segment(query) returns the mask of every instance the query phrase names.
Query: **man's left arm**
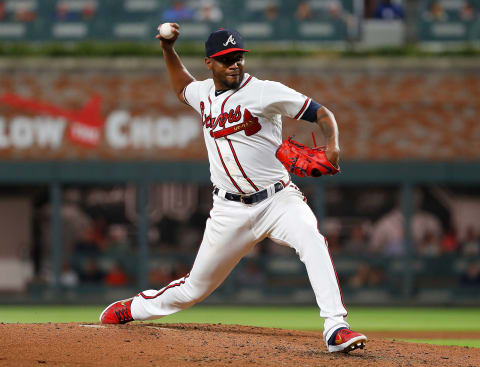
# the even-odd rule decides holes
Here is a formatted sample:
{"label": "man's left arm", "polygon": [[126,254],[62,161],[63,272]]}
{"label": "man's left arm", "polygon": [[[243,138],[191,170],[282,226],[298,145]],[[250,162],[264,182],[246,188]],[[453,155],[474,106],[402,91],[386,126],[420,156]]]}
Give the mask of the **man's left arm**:
{"label": "man's left arm", "polygon": [[290,117],[299,120],[303,120],[318,124],[327,144],[326,156],[331,164],[338,168],[339,158],[339,138],[338,127],[334,116],[332,112],[317,102],[302,94],[278,82],[264,81],[260,102],[267,114],[278,114]]}
{"label": "man's left arm", "polygon": [[317,109],[316,116],[316,121],[325,139],[326,143],[326,155],[328,159],[334,166],[338,167],[339,161],[340,150],[339,145],[339,137],[338,126],[335,118],[332,112],[322,105],[321,107]]}

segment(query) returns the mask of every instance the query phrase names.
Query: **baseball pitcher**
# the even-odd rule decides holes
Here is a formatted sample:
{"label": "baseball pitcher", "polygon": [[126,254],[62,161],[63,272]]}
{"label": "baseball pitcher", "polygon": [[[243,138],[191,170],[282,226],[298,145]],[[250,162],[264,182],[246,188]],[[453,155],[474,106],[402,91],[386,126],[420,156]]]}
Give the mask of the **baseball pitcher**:
{"label": "baseball pitcher", "polygon": [[[184,66],[174,49],[174,44],[180,33],[179,24],[169,23],[171,32],[165,33],[165,24],[158,36],[173,89],[179,100],[195,109],[201,117],[204,138],[208,154],[213,192],[213,207],[208,218],[202,242],[190,273],[159,290],[146,290],[130,299],[114,302],[101,313],[101,323],[121,324],[135,320],[157,319],[185,309],[203,300],[220,285],[240,260],[259,242],[268,237],[277,243],[294,248],[305,266],[324,322],[323,338],[330,352],[345,352],[364,347],[367,340],[366,336],[350,330],[338,281],[325,238],[318,230],[317,219],[305,201],[302,193],[290,179],[290,174],[316,176],[339,173],[339,138],[337,123],[331,111],[308,97],[280,83],[257,78],[245,72],[245,50],[241,35],[234,30],[221,29],[212,33],[205,44],[205,64],[212,77],[198,82]],[[282,143],[282,115],[317,124],[327,143],[325,148],[308,148],[288,138]]]}

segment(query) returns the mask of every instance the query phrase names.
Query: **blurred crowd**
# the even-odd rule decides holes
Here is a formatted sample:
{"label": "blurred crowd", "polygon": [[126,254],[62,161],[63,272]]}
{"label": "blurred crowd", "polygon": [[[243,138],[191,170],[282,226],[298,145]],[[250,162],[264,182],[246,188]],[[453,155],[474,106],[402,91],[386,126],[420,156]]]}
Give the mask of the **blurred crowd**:
{"label": "blurred crowd", "polygon": [[423,19],[428,21],[439,22],[456,21],[460,20],[465,22],[469,22],[477,19],[479,11],[479,4],[474,0],[449,1],[441,0],[434,0],[428,2],[423,11]]}
{"label": "blurred crowd", "polygon": [[[87,21],[91,20],[96,16],[98,4],[97,0],[86,0],[78,2],[63,0],[58,0],[53,8],[53,12],[49,14],[51,21]],[[11,0],[0,0],[0,21],[9,22],[18,22],[29,23],[34,22],[39,19],[40,15],[39,8],[41,4],[34,0],[19,1]]]}
{"label": "blurred crowd", "polygon": [[[126,286],[135,284],[138,271],[138,233],[136,222],[138,217],[135,198],[135,187],[124,187],[102,188],[67,188],[64,193],[62,212],[63,273],[62,282],[64,286],[73,287],[79,284],[103,284],[107,286]],[[150,202],[148,244],[150,253],[163,261],[151,261],[149,275],[150,284],[160,286],[184,275],[189,271],[191,258],[198,248],[211,204],[211,199],[204,203],[198,202],[198,190],[203,190],[195,185],[162,184],[150,189]],[[37,211],[35,222],[38,236],[33,253],[37,276],[37,280],[44,279],[48,281],[52,276],[50,238],[50,204],[46,204]]]}
{"label": "blurred crowd", "polygon": [[[395,209],[384,216],[375,223],[353,224],[345,234],[333,227],[326,232],[330,249],[334,254],[351,255],[358,255],[401,256],[407,254],[408,250],[404,235],[404,220],[400,209]],[[460,238],[454,228],[444,229],[439,220],[429,213],[416,213],[412,219],[412,253],[424,257],[434,257],[451,254],[465,256],[480,256],[480,234],[473,226],[469,226],[464,237]]]}
{"label": "blurred crowd", "polygon": [[[160,13],[158,17],[158,21],[181,22],[207,22],[218,23],[226,20],[229,16],[231,2],[214,0],[168,0],[166,8],[163,2],[159,2],[155,6],[149,5],[145,7],[140,1],[136,6],[134,0],[124,0],[122,6],[126,12],[149,11],[150,16],[157,8]],[[419,3],[419,10],[423,11],[423,19],[430,21],[441,21],[456,20],[471,21],[477,19],[479,10],[477,0],[460,0],[456,1],[440,0],[424,0]],[[346,8],[344,0],[296,0],[288,4],[293,4],[294,17],[300,21],[311,21],[323,19],[338,19],[348,23],[353,22],[354,15],[352,11]],[[54,5],[50,20],[63,21],[90,21],[98,15],[99,1],[95,0],[72,1],[64,0],[57,0]],[[29,23],[37,20],[40,15],[39,9],[40,3],[36,0],[21,1],[11,0],[0,0],[0,21],[9,21]],[[404,0],[363,0],[363,17],[387,20],[400,20],[405,18]],[[272,22],[282,17],[282,4],[280,0],[268,0],[260,1],[246,0],[240,16],[251,21],[265,21]]]}
{"label": "blurred crowd", "polygon": [[[220,27],[235,28],[251,40],[270,41],[283,40],[317,42],[362,42],[369,46],[402,46],[415,34],[415,41],[442,41],[446,40],[462,42],[479,37],[477,24],[480,5],[480,0],[425,0],[408,4],[403,0],[291,0],[287,1],[273,0],[128,0],[53,0],[43,3],[39,0],[0,0],[0,25],[4,26],[0,38],[7,40],[17,39],[34,40],[100,40],[123,39],[149,40],[160,22],[177,22],[183,25],[185,39],[196,40],[207,36],[210,31]],[[456,23],[456,27],[439,24],[446,22]],[[108,16],[109,22],[104,21]]]}
{"label": "blurred crowd", "polygon": [[[138,231],[136,225],[137,216],[134,187],[122,187],[92,188],[72,187],[65,190],[62,210],[63,232],[63,259],[62,284],[66,287],[75,287],[81,284],[101,284],[111,287],[135,286],[138,272]],[[398,189],[392,188],[348,189],[333,188],[327,191],[327,216],[321,226],[331,253],[336,257],[354,259],[356,265],[350,272],[340,274],[344,283],[353,288],[381,285],[388,281],[388,260],[382,263],[382,259],[400,258],[409,252],[404,235],[404,218],[398,206]],[[204,228],[212,203],[210,186],[204,185],[200,186],[189,184],[157,184],[149,189],[149,222],[148,243],[150,255],[148,274],[149,285],[159,288],[185,275],[189,270],[202,238]],[[411,253],[419,258],[430,259],[450,257],[470,259],[459,272],[459,283],[463,286],[480,285],[480,232],[478,227],[468,224],[458,229],[453,223],[451,212],[435,205],[428,188],[416,191],[411,232]],[[299,261],[291,248],[277,244],[267,238],[253,249],[234,276],[239,285],[255,284],[259,286],[281,279],[278,274],[273,278],[269,272],[270,262],[282,257],[293,263]],[[35,253],[38,278],[48,278],[49,264],[49,208],[46,204],[37,214],[36,221],[40,234]],[[306,282],[307,278],[300,271],[296,277],[288,276],[288,281]],[[305,187],[304,192],[312,204],[314,192],[311,187]],[[474,206],[474,212],[480,209]]]}

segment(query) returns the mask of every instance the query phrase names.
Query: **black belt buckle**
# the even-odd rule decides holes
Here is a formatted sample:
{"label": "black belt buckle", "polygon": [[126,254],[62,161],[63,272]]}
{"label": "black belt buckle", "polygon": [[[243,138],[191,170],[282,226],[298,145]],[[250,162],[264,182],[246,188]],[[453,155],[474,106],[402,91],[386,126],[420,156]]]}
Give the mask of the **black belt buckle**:
{"label": "black belt buckle", "polygon": [[274,188],[275,186],[275,193],[276,193],[280,191],[284,188],[283,184],[280,182],[276,182]]}
{"label": "black belt buckle", "polygon": [[255,194],[251,194],[253,195],[240,195],[240,202],[244,204],[251,204],[255,202],[253,199],[254,199]]}

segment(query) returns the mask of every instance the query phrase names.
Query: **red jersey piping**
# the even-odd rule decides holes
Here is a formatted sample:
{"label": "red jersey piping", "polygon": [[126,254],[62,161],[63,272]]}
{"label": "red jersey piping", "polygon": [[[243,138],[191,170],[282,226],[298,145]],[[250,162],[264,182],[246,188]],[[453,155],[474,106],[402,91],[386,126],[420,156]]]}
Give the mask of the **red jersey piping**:
{"label": "red jersey piping", "polygon": [[295,117],[293,118],[298,119],[301,117],[307,106],[309,101],[310,101],[310,98],[307,98],[304,103],[302,107]]}

